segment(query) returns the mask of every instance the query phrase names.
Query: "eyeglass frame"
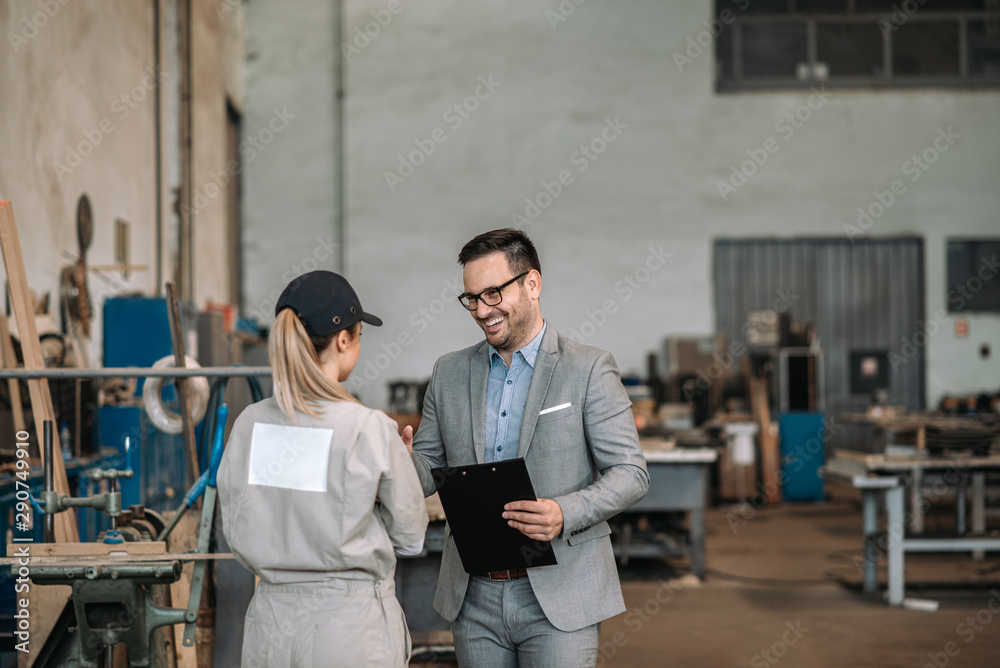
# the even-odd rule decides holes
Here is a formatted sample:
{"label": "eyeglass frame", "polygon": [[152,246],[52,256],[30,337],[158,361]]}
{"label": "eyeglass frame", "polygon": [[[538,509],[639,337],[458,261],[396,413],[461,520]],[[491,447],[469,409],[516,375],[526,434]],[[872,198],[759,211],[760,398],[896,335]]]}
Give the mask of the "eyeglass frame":
{"label": "eyeglass frame", "polygon": [[[532,270],[530,269],[511,279],[502,285],[490,287],[476,294],[466,293],[461,294],[457,298],[462,306],[468,311],[473,312],[478,309],[478,303],[481,302],[489,306],[498,306],[502,301],[502,290],[528,275]],[[496,290],[500,298],[496,303],[492,304],[487,303],[482,297],[484,293],[493,291]],[[463,300],[468,298],[469,302],[468,306]],[[476,307],[472,307],[473,299],[476,303]]]}

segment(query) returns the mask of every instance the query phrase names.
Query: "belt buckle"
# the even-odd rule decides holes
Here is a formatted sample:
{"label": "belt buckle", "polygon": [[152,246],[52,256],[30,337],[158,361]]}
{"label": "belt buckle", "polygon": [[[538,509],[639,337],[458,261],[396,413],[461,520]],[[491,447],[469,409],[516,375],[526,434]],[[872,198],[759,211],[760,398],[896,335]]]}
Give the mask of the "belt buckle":
{"label": "belt buckle", "polygon": [[[488,572],[488,578],[492,581],[505,582],[513,580],[510,569],[506,569],[502,571]],[[501,573],[504,575],[499,575],[496,577],[494,577],[494,573]]]}

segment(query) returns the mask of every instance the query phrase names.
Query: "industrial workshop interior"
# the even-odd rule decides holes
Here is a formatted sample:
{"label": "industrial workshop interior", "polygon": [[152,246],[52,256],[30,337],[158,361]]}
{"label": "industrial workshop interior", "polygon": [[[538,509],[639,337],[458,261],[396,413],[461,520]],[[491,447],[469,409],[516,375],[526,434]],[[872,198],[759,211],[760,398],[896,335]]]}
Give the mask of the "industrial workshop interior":
{"label": "industrial workshop interior", "polygon": [[1000,348],[1000,2],[996,0],[99,0],[3,0],[0,4],[0,508],[0,668],[390,667],[1000,667]]}

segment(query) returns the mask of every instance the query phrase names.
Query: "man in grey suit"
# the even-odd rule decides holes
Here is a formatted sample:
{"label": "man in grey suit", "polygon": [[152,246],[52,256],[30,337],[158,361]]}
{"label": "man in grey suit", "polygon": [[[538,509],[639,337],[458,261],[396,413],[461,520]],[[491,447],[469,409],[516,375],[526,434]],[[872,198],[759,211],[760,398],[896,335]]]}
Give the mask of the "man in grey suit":
{"label": "man in grey suit", "polygon": [[648,489],[649,479],[628,399],[612,354],[566,339],[542,318],[540,310],[541,275],[537,252],[529,238],[517,229],[502,229],[481,234],[465,245],[459,256],[466,292],[459,298],[486,335],[486,341],[438,359],[426,394],[421,423],[412,443],[409,429],[404,433],[426,496],[436,491],[431,470],[524,457],[538,500],[508,503],[504,513],[509,525],[537,541],[551,541],[558,565],[470,575],[466,572],[448,529],[433,608],[452,623],[457,655],[461,666],[478,667],[536,666],[578,668],[596,664],[601,621],[625,610],[606,520],[639,501]]}

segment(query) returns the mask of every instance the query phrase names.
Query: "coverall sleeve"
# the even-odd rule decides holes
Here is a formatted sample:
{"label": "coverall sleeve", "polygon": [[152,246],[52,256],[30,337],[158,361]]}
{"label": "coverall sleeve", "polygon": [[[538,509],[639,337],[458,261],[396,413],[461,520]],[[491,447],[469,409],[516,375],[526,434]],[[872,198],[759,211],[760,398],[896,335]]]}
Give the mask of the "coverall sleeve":
{"label": "coverall sleeve", "polygon": [[411,548],[423,543],[428,523],[428,514],[421,485],[411,459],[398,433],[396,423],[383,413],[379,413],[372,417],[370,428],[379,443],[371,443],[369,447],[381,447],[383,451],[383,466],[378,487],[377,500],[379,504],[378,511],[387,530],[394,548]]}

